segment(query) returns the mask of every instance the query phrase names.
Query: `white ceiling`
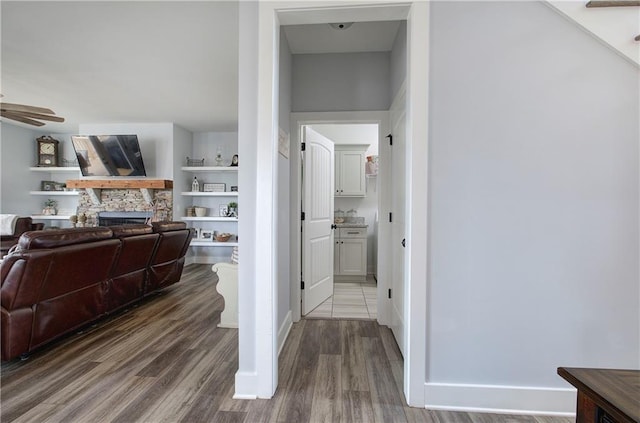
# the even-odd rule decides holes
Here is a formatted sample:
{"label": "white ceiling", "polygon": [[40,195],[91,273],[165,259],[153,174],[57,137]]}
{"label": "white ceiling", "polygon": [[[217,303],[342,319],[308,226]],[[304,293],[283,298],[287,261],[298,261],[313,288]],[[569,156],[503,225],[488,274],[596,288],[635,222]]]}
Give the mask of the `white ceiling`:
{"label": "white ceiling", "polygon": [[[155,2],[106,2],[4,1],[0,3],[1,13],[1,91],[4,96],[3,101],[51,108],[66,119],[64,124],[50,123],[40,129],[46,132],[75,133],[81,123],[173,122],[193,132],[237,130],[238,38],[238,4],[234,1]],[[390,50],[398,27],[398,22],[378,22],[374,23],[356,23],[347,30],[337,31],[326,25],[297,25],[285,28],[293,53],[368,51]]]}
{"label": "white ceiling", "polygon": [[377,22],[355,22],[349,28],[342,30],[333,28],[328,24],[291,25],[283,27],[289,44],[290,49],[293,54],[314,53],[374,52],[385,51],[391,51],[401,21],[379,21]]}

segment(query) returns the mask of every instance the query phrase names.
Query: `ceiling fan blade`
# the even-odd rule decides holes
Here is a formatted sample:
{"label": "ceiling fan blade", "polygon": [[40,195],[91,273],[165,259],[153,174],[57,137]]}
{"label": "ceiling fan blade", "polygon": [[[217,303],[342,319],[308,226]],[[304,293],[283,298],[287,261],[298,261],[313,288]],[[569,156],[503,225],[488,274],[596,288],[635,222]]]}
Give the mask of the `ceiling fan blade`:
{"label": "ceiling fan blade", "polygon": [[0,112],[0,116],[13,120],[32,125],[37,126],[42,126],[45,124],[44,123],[25,117],[19,114],[16,114],[9,111],[1,110]]}
{"label": "ceiling fan blade", "polygon": [[55,122],[63,122],[66,120],[62,117],[56,116],[38,113],[26,112],[16,112],[10,111],[10,113],[28,118],[50,121]]}
{"label": "ceiling fan blade", "polygon": [[0,103],[0,108],[2,111],[21,112],[25,112],[47,114],[54,115],[55,113],[51,110],[47,108],[31,106],[19,104],[5,103]]}

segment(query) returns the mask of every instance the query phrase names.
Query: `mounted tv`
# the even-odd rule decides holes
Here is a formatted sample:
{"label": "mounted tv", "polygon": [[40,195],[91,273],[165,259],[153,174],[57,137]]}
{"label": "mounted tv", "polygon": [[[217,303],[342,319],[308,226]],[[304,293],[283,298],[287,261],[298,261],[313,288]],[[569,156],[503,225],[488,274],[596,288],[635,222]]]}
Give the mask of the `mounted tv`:
{"label": "mounted tv", "polygon": [[146,176],[145,170],[137,135],[73,135],[71,139],[77,158],[83,176],[108,176],[123,177]]}

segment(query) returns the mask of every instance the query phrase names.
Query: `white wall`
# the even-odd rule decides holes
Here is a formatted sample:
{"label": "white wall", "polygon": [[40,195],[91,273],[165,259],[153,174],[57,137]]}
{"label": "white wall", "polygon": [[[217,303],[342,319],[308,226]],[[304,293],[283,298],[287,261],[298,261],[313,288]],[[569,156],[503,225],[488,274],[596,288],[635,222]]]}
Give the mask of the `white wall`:
{"label": "white wall", "polygon": [[491,388],[502,388],[502,405],[518,408],[518,403],[508,399],[520,387],[539,387],[538,399],[563,398],[557,409],[571,411],[575,406],[575,395],[553,391],[570,386],[555,374],[557,366],[640,368],[639,269],[639,70],[550,9],[537,2],[433,2],[432,7],[429,186],[430,198],[430,231],[427,360],[426,405],[449,407],[492,408],[497,404],[485,401]]}
{"label": "white wall", "polygon": [[[73,171],[61,173],[39,172],[30,171],[29,167],[36,166],[36,139],[43,135],[49,135],[60,141],[59,148],[60,159],[75,159],[75,155],[70,138],[70,134],[45,133],[9,123],[3,122],[0,126],[1,166],[0,170],[1,188],[0,212],[25,216],[40,214],[46,199],[51,198],[58,202],[59,214],[66,213],[74,214],[77,206],[77,197],[61,196],[31,196],[28,191],[37,191],[41,189],[41,180],[63,182],[69,179],[77,179],[80,175],[79,171]],[[47,227],[52,226],[65,227],[71,225],[67,221],[42,221]]]}
{"label": "white wall", "polygon": [[389,52],[376,52],[374,53],[321,54],[299,54],[293,55],[293,86],[292,111],[297,112],[311,112],[343,110],[348,111],[377,110],[387,110],[391,104],[389,88],[390,78]]}
{"label": "white wall", "polygon": [[[289,158],[278,153],[277,174],[277,227],[276,231],[277,235],[277,281],[278,300],[277,321],[279,336],[279,344],[283,343],[289,330],[291,322],[290,285],[291,281],[290,272],[290,262],[291,258],[290,251],[291,222],[290,215],[290,162]],[[288,134],[290,126],[289,117],[291,110],[292,57],[284,31],[281,31],[280,37],[279,90],[279,129]]]}
{"label": "white wall", "polygon": [[152,178],[173,180],[174,176],[173,149],[174,123],[111,123],[105,124],[96,123],[92,124],[79,124],[79,133],[85,135],[120,134],[137,134],[145,167],[147,177]]}
{"label": "white wall", "polygon": [[392,49],[390,57],[390,75],[391,79],[390,88],[390,98],[393,99],[397,96],[399,91],[407,76],[407,21],[401,21]]}
{"label": "white wall", "polygon": [[0,212],[8,214],[16,214],[24,216],[30,215],[39,209],[42,198],[37,198],[28,194],[29,190],[39,190],[38,184],[41,176],[29,171],[29,166],[35,166],[36,160],[36,138],[41,135],[32,130],[3,122],[0,125],[0,166],[0,187]]}

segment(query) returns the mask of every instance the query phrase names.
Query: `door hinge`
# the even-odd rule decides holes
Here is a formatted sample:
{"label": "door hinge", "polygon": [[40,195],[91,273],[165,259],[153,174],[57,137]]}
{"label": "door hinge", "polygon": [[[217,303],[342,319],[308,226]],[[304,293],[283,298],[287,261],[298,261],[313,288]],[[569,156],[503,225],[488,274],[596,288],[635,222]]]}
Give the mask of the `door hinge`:
{"label": "door hinge", "polygon": [[392,297],[392,290],[390,289],[388,289],[388,298],[391,299]]}
{"label": "door hinge", "polygon": [[392,146],[393,144],[393,138],[392,134],[390,134],[385,137],[389,139],[389,145]]}
{"label": "door hinge", "polygon": [[389,222],[392,222],[392,212],[389,212]]}
{"label": "door hinge", "polygon": [[301,143],[301,151],[306,151],[306,142],[302,142],[304,143]]}
{"label": "door hinge", "polygon": [[305,212],[301,212],[301,220],[304,221],[305,219]]}
{"label": "door hinge", "polygon": [[301,289],[305,289],[305,286],[304,281],[301,281]]}

